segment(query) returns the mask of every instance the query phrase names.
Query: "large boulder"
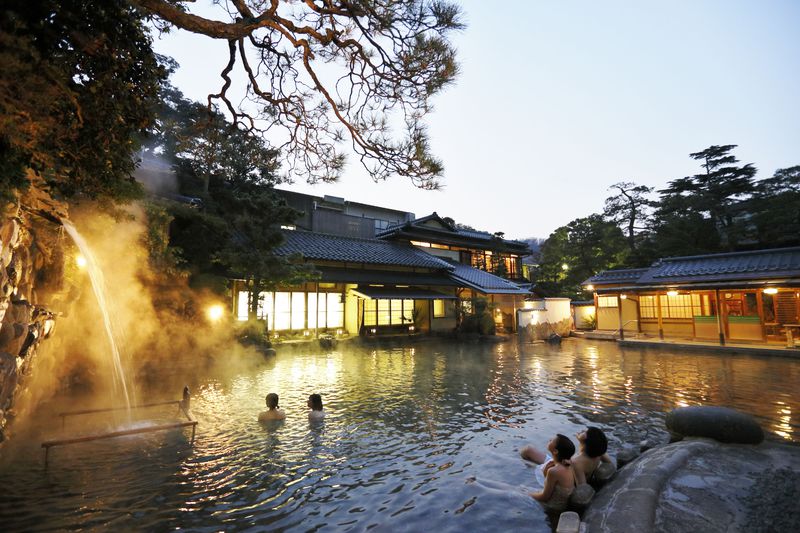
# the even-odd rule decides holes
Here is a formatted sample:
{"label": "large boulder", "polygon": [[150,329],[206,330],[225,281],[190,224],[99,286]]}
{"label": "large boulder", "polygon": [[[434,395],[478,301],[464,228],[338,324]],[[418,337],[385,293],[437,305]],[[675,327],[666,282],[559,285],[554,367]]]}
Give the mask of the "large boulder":
{"label": "large boulder", "polygon": [[666,415],[666,425],[670,432],[681,437],[701,437],[710,438],[724,443],[759,444],[764,440],[764,434],[762,429],[752,416],[729,408],[716,406],[691,406],[674,409]]}

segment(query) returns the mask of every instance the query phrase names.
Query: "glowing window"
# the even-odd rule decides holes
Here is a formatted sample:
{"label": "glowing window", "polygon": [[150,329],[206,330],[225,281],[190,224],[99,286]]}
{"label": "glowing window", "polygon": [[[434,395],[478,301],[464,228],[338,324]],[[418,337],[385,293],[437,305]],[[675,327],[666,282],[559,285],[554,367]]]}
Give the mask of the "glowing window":
{"label": "glowing window", "polygon": [[427,242],[417,241],[412,241],[414,240],[410,241],[412,245],[420,247],[431,247],[431,244]]}
{"label": "glowing window", "polygon": [[433,318],[441,318],[446,317],[446,312],[445,301],[442,299],[434,299],[433,302]]}
{"label": "glowing window", "polygon": [[[321,309],[325,309],[325,293],[308,293],[307,305],[308,329],[325,328],[325,316],[319,317],[320,314],[317,310],[317,302],[319,301]],[[318,317],[320,318],[318,326]]]}
{"label": "glowing window", "polygon": [[291,330],[301,330],[305,328],[305,292],[291,292]]}
{"label": "glowing window", "polygon": [[326,308],[327,312],[327,319],[326,328],[339,328],[343,327],[344,305],[341,293],[327,293],[327,304]]}
{"label": "glowing window", "polygon": [[659,295],[661,308],[662,318],[683,319],[692,318],[692,299],[690,294],[680,294],[675,296],[663,295]]}
{"label": "glowing window", "polygon": [[618,307],[618,301],[616,296],[598,296],[598,308],[614,308]]}
{"label": "glowing window", "polygon": [[248,297],[249,293],[246,291],[238,291],[237,310],[237,319],[240,321],[246,321],[248,318]]}
{"label": "glowing window", "polygon": [[275,292],[275,307],[274,330],[279,331],[291,329],[291,293],[285,292]]}

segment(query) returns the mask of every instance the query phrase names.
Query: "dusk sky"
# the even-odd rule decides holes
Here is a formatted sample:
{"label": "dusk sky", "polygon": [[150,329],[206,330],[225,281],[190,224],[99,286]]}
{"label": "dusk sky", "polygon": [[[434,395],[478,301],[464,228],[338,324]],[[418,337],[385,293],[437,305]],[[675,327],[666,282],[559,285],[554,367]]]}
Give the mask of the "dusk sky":
{"label": "dusk sky", "polygon": [[[625,180],[662,188],[669,180],[699,172],[699,165],[687,156],[714,144],[739,144],[734,153],[744,163],[755,163],[759,178],[769,178],[776,169],[800,164],[800,2],[791,0],[634,2],[612,1],[504,1],[466,0],[461,3],[467,28],[454,36],[462,71],[455,84],[434,98],[435,110],[427,119],[434,153],[445,162],[444,190],[433,192],[415,189],[408,180],[398,177],[375,185],[353,158],[339,183],[310,186],[299,182],[284,188],[411,211],[419,217],[435,212],[486,231],[504,231],[509,238],[547,237],[554,229],[574,219],[601,211],[611,183]],[[155,41],[157,51],[174,57],[182,66],[172,80],[188,97],[200,100],[219,89],[219,72],[226,62],[227,44],[175,31]]]}

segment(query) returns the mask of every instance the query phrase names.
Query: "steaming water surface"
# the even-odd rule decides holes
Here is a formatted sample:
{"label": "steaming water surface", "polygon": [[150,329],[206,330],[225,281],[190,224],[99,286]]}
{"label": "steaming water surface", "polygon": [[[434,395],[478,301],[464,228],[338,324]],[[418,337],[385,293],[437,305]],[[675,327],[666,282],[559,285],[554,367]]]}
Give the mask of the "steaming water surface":
{"label": "steaming water surface", "polygon": [[[281,350],[273,360],[238,371],[197,370],[195,376],[175,375],[165,368],[158,386],[143,390],[144,401],[178,398],[187,380],[194,391],[192,411],[199,423],[195,447],[188,446],[189,430],[139,436],[52,449],[49,469],[44,470],[40,440],[97,431],[109,418],[69,419],[65,431],[53,413],[63,409],[64,400],[43,408],[38,418],[49,426],[42,434],[18,435],[6,449],[0,472],[0,522],[5,530],[113,528],[163,531],[180,527],[192,530],[403,531],[552,530],[542,509],[524,493],[537,488],[533,467],[518,459],[517,450],[528,442],[543,446],[555,431],[571,435],[589,423],[602,427],[610,435],[612,456],[624,443],[638,443],[645,438],[664,439],[664,413],[676,406],[700,404],[727,405],[755,414],[773,440],[800,442],[800,400],[795,392],[800,379],[800,360],[620,349],[612,343],[565,341],[562,347],[547,346],[418,344],[413,348],[346,348],[329,353]],[[256,420],[267,392],[279,392],[287,421],[260,425]],[[321,392],[328,415],[322,424],[309,424],[305,404],[310,392]],[[147,411],[147,418],[158,423],[178,418],[171,407]]]}

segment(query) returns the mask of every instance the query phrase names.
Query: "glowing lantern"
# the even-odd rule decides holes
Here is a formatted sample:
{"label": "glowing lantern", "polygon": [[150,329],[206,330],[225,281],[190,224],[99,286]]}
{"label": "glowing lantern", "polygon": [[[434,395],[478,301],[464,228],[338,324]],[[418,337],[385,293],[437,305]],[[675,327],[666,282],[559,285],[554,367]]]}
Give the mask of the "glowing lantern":
{"label": "glowing lantern", "polygon": [[210,320],[214,322],[219,321],[223,317],[224,313],[224,308],[220,305],[216,304],[209,307],[207,311],[207,315]]}

